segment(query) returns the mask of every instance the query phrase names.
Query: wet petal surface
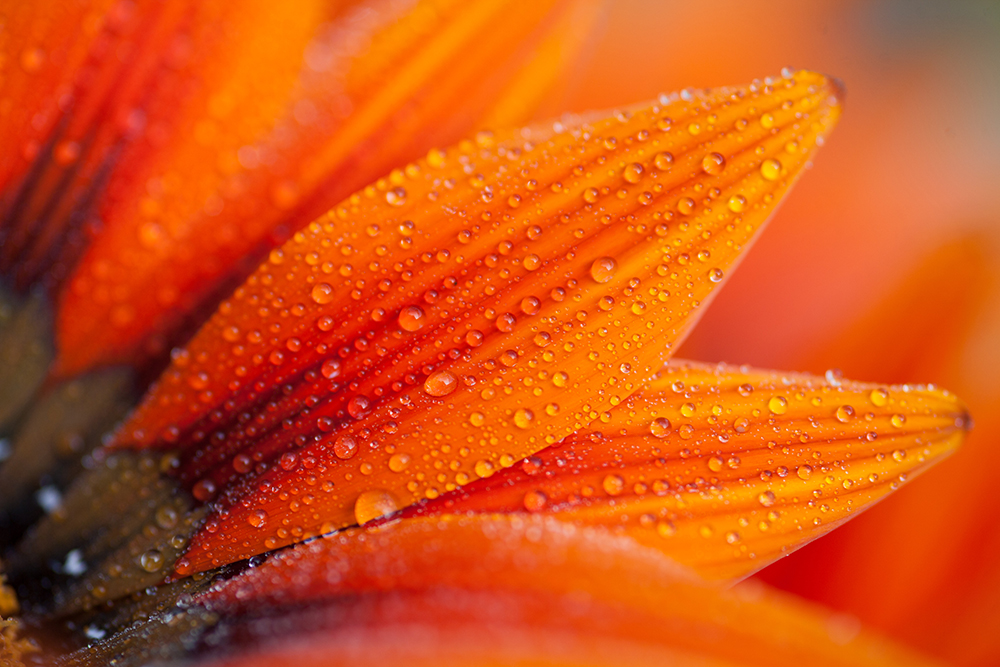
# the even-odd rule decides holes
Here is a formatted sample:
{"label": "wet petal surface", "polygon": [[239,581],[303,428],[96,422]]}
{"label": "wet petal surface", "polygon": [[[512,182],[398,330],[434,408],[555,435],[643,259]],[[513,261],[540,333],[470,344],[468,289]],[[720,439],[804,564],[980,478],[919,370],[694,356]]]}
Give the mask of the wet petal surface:
{"label": "wet petal surface", "polygon": [[117,446],[178,449],[174,473],[199,501],[214,501],[212,516],[178,566],[179,573],[206,569],[387,513],[490,474],[592,423],[643,385],[691,326],[700,308],[760,228],[838,116],[837,87],[823,76],[803,72],[750,87],[683,93],[605,120],[563,129],[538,141],[482,135],[448,152],[437,151],[358,193],[293,237],[231,296],[173,363],[118,435]]}

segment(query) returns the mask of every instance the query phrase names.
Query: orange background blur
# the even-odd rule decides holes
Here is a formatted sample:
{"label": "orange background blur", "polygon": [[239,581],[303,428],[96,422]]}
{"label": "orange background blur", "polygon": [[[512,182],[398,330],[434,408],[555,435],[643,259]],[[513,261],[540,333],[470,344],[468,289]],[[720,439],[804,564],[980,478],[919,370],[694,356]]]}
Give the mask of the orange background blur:
{"label": "orange background blur", "polygon": [[961,664],[1000,665],[1000,497],[994,479],[1000,460],[1000,2],[791,2],[614,0],[589,59],[575,75],[566,108],[581,110],[624,106],[674,89],[735,84],[778,73],[785,66],[814,69],[842,78],[848,90],[844,117],[830,141],[678,356],[819,373],[837,367],[852,379],[940,384],[966,399],[977,425],[962,451],[860,518],[766,570],[763,580],[848,613],[898,639]]}

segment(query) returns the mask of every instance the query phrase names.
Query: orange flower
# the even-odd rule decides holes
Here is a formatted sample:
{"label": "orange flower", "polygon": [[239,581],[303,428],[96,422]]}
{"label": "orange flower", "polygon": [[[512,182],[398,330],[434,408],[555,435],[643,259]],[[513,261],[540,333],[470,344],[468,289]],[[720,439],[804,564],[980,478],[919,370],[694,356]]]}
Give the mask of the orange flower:
{"label": "orange flower", "polygon": [[[185,312],[202,308],[239,269],[228,268],[295,229],[171,358],[170,365],[67,489],[58,508],[37,522],[9,553],[9,572],[45,635],[63,624],[84,644],[61,659],[73,665],[201,659],[213,664],[300,659],[324,664],[423,661],[436,664],[737,662],[754,664],[910,664],[922,659],[840,618],[752,586],[721,589],[842,523],[955,449],[970,421],[957,398],[933,387],[874,385],[805,375],[667,361],[840,116],[840,85],[818,74],[796,70],[740,88],[682,92],[605,117],[593,115],[515,131],[487,132],[398,168],[303,226],[329,197],[342,197],[350,168],[377,173],[414,149],[389,145],[416,127],[457,128],[515,117],[568,59],[562,29],[590,22],[592,3],[532,3],[533,23],[500,2],[418,7],[388,24],[351,12],[352,30],[370,39],[345,71],[331,50],[353,42],[342,33],[304,49],[310,73],[269,79],[266,100],[283,102],[254,120],[232,111],[254,97],[259,66],[285,63],[252,46],[219,56],[220,87],[200,87],[170,120],[176,139],[150,148],[113,135],[137,155],[103,164],[122,181],[95,196],[97,151],[58,167],[58,151],[32,155],[35,174],[13,174],[7,274],[15,286],[43,279],[57,297],[58,352],[47,387],[15,428],[6,505],[21,513],[26,485],[67,467],[27,446],[82,393],[86,433],[100,433],[127,391],[119,372],[70,375],[115,360],[149,373],[164,343],[183,335]],[[98,23],[94,45],[177,34],[180,25],[214,25],[193,8],[173,14],[171,8],[129,24]],[[313,16],[261,5],[260,14],[205,13],[246,39],[267,20],[288,19],[286,64],[297,62]],[[284,126],[301,111],[329,93],[354,108],[316,135]],[[453,122],[436,118],[509,43],[534,24],[523,54],[498,64],[496,81],[462,96]],[[46,327],[44,299],[17,296],[13,346]],[[100,210],[109,225],[82,251],[71,248],[73,219]],[[79,185],[98,204],[54,197],[56,183]],[[18,372],[42,378],[44,349]],[[485,113],[495,92],[517,85],[517,92]],[[237,162],[205,165],[220,146]],[[64,283],[53,256],[74,266]],[[139,73],[97,70],[112,80]],[[84,64],[71,82],[95,76]],[[67,110],[66,128],[85,118]],[[48,150],[65,131],[54,124]]]}

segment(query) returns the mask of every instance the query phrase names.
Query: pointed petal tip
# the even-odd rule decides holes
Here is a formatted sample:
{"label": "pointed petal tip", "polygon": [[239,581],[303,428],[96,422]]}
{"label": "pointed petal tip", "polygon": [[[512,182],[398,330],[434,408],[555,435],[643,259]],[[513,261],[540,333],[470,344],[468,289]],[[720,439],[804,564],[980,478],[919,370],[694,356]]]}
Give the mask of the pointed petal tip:
{"label": "pointed petal tip", "polygon": [[838,106],[843,106],[847,92],[846,85],[843,80],[837,77],[827,76],[827,85],[831,92],[833,99]]}

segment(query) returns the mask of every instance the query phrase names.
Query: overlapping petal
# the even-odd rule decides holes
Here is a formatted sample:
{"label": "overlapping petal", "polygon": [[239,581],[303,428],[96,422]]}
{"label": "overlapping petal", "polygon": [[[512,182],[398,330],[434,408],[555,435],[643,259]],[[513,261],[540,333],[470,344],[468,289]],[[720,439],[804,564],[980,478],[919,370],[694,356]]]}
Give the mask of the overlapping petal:
{"label": "overlapping petal", "polygon": [[206,569],[376,516],[467,483],[518,460],[596,420],[642,385],[692,324],[694,315],[756,233],[839,114],[835,86],[822,76],[801,72],[746,88],[692,93],[562,132],[536,145],[521,138],[499,141],[488,134],[446,153],[437,151],[357,194],[277,249],[185,348],[116,437],[119,445],[180,450],[174,473],[199,501],[215,500],[215,510],[177,568],[181,573]]}
{"label": "overlapping petal", "polygon": [[81,652],[79,665],[96,665],[114,655],[129,665],[178,652],[181,638],[187,642],[186,655],[201,653],[207,664],[262,664],[266,660],[315,660],[327,664],[457,664],[492,665],[520,661],[542,665],[668,664],[757,665],[865,665],[928,664],[922,658],[859,629],[853,621],[771,593],[757,586],[725,592],[702,583],[655,551],[597,529],[580,528],[541,517],[476,517],[414,518],[375,528],[356,528],[286,550],[239,575],[191,595],[183,611],[154,615],[150,620]]}
{"label": "overlapping petal", "polygon": [[541,513],[581,525],[601,525],[659,550],[708,579],[743,577],[845,522],[959,446],[970,420],[956,397],[934,388],[864,384],[829,378],[672,361],[657,378],[598,422],[512,467],[429,502],[408,508],[400,516],[476,513]]}

